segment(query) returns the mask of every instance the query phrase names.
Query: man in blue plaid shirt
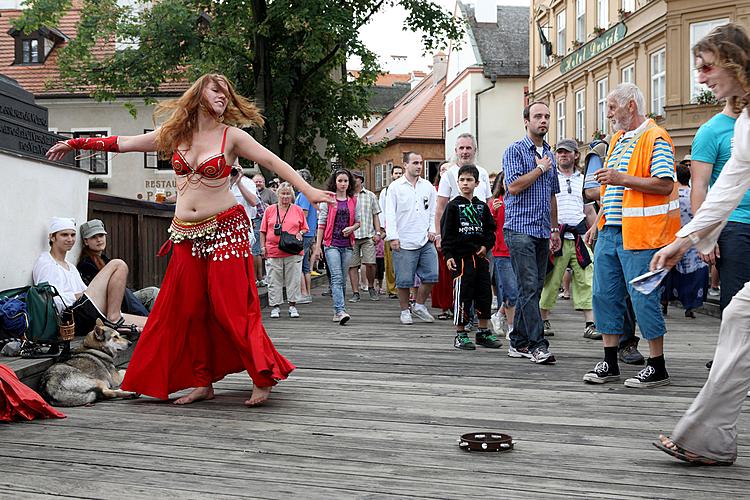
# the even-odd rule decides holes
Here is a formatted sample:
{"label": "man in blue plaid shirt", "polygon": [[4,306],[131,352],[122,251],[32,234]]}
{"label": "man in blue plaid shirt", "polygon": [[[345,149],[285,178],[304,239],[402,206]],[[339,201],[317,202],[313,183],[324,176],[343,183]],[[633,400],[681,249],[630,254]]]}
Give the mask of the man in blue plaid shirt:
{"label": "man in blue plaid shirt", "polygon": [[519,292],[513,329],[510,335],[509,357],[525,357],[538,364],[550,364],[556,361],[549,349],[549,343],[544,337],[544,329],[539,302],[545,279],[550,249],[554,252],[561,246],[557,217],[556,194],[560,191],[553,152],[544,139],[548,130],[550,111],[546,103],[534,102],[524,108],[523,116],[527,135],[509,146],[503,157],[503,168],[506,186],[504,235],[517,281]]}

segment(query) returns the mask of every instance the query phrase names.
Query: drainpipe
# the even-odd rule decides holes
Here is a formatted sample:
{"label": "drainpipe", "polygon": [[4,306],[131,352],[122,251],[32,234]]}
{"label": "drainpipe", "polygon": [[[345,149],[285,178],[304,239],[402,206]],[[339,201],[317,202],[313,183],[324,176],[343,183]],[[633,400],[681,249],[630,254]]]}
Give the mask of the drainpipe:
{"label": "drainpipe", "polygon": [[494,88],[496,84],[496,75],[493,75],[490,79],[492,85],[486,88],[475,94],[475,137],[477,145],[477,151],[479,148],[479,139],[480,135],[479,130],[479,96],[484,93]]}

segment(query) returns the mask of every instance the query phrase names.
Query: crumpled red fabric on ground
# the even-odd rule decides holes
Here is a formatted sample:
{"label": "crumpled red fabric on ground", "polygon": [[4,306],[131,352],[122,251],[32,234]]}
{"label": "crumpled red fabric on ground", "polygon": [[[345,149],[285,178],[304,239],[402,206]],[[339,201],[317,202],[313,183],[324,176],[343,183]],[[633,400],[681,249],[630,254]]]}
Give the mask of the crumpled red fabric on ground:
{"label": "crumpled red fabric on ground", "polygon": [[19,380],[14,371],[6,366],[0,364],[0,421],[7,421],[30,420],[42,418],[65,418],[66,416],[45,402],[41,396]]}

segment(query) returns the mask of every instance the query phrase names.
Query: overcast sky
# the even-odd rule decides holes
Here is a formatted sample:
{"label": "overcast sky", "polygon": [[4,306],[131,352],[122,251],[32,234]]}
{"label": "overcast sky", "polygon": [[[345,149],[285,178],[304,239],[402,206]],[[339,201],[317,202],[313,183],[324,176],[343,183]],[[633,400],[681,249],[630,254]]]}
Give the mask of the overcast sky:
{"label": "overcast sky", "polygon": [[[406,16],[405,10],[399,6],[386,7],[382,12],[375,16],[371,22],[360,30],[363,42],[372,50],[379,55],[381,64],[384,69],[393,73],[406,73],[412,70],[418,70],[427,71],[432,62],[432,53],[422,57],[423,50],[419,33],[402,31],[402,27]],[[456,0],[434,0],[449,12],[453,12]],[[497,0],[499,5],[529,5],[529,0]],[[348,62],[349,69],[357,69],[359,65],[359,60],[353,59]],[[392,60],[392,55],[407,56],[405,63]],[[470,4],[475,2],[469,0]]]}

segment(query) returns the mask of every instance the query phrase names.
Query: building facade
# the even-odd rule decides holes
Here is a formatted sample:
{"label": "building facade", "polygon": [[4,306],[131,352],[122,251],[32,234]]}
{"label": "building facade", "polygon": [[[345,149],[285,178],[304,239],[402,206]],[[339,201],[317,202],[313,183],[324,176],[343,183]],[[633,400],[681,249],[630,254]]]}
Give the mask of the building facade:
{"label": "building facade", "polygon": [[731,21],[750,26],[750,0],[703,2],[692,0],[553,0],[546,2],[535,0],[531,6],[530,29],[530,64],[529,99],[547,102],[552,110],[548,141],[553,144],[563,138],[575,138],[581,144],[588,144],[593,139],[610,135],[606,99],[607,93],[622,81],[639,85],[646,98],[646,112],[669,131],[673,138],[678,159],[689,152],[692,139],[698,127],[722,108],[711,101],[711,93],[698,85],[691,46],[716,26]]}

